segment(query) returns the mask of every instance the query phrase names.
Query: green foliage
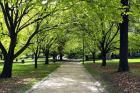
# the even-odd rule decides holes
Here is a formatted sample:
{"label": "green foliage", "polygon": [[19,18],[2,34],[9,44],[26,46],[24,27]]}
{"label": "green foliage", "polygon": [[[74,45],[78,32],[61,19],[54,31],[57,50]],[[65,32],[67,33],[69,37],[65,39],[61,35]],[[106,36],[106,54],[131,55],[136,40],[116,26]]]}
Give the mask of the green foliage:
{"label": "green foliage", "polygon": [[[34,50],[39,46],[40,49],[50,49],[51,52],[55,51],[60,53],[77,53],[82,54],[82,50],[85,46],[85,54],[89,54],[94,52],[98,53],[104,51],[107,53],[113,52],[118,54],[119,44],[119,25],[122,21],[121,14],[125,14],[129,15],[130,19],[129,34],[129,52],[139,52],[139,42],[140,20],[139,22],[140,16],[140,0],[130,0],[130,7],[124,6],[121,5],[120,0],[1,0],[0,3],[0,39],[1,37],[0,43],[0,47],[4,55],[5,59],[8,54],[10,50],[12,45],[14,46],[12,50],[14,51],[13,55],[13,59],[17,57],[22,53],[24,54],[31,51],[30,49],[26,50],[29,46]],[[125,12],[125,8],[130,8],[130,12]],[[14,37],[17,41],[13,42],[12,41]]]}

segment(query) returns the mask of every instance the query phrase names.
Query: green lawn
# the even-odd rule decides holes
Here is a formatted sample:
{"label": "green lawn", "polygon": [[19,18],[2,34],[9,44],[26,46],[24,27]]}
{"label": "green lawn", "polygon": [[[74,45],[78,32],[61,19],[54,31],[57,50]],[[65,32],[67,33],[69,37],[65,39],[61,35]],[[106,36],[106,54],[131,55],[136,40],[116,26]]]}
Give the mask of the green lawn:
{"label": "green lawn", "polygon": [[[57,63],[53,64],[53,63],[49,65],[45,65],[44,62],[37,62],[39,63],[38,65],[38,69],[35,69],[34,67],[34,63],[32,62],[25,62],[24,64],[20,63],[14,63],[13,68],[13,77],[8,79],[1,79],[0,82],[1,82],[0,85],[0,91],[6,93],[23,93],[30,88],[31,88],[31,86],[45,77],[52,72],[61,65],[59,64],[61,63]],[[0,64],[0,72],[2,69],[2,64]]]}
{"label": "green lawn", "polygon": [[[119,90],[121,89],[117,87],[119,86],[115,87],[117,86],[112,82],[114,78],[113,76],[118,74],[116,72],[118,68],[119,59],[118,61],[118,59],[114,59],[112,60],[107,60],[107,66],[105,67],[101,67],[101,60],[97,60],[95,64],[91,61],[86,61],[84,65],[83,63],[84,66],[87,70],[93,77],[101,82],[103,86],[107,87],[106,88],[109,92],[110,93],[123,93]],[[127,74],[130,75],[131,78],[131,76],[138,77],[139,79],[140,75],[140,58],[137,58],[133,59],[129,59],[130,73]],[[125,78],[125,75],[124,76]]]}
{"label": "green lawn", "polygon": [[[100,69],[96,69],[96,67],[91,66],[94,64],[90,63],[85,63],[87,64],[83,64],[84,66],[87,70],[96,80],[100,82],[103,87],[105,87],[106,90],[110,93],[121,93],[120,89],[119,89],[112,83],[112,79],[110,75],[110,74],[105,73],[99,70]],[[101,64],[97,63],[97,67],[98,66]]]}
{"label": "green lawn", "polygon": [[[128,59],[129,63],[139,63],[140,62],[140,58],[131,58],[133,59]],[[119,59],[109,59],[111,60],[107,60],[107,62],[112,63],[118,63],[119,61]],[[96,63],[101,63],[103,61],[101,60],[96,60]],[[87,62],[91,62],[93,61],[89,61]]]}
{"label": "green lawn", "polygon": [[[131,72],[135,75],[139,75],[140,77],[140,72],[139,74],[140,70],[139,68],[140,68],[139,64],[140,66],[140,58],[134,58],[132,59],[128,59],[128,60],[130,67],[130,72]],[[119,59],[113,59],[111,60],[107,60],[107,65],[108,67],[112,67],[112,69],[116,69],[117,72],[117,68],[119,63]],[[102,60],[96,60],[97,65],[98,64],[101,64]],[[87,61],[84,63],[94,63],[91,61]]]}

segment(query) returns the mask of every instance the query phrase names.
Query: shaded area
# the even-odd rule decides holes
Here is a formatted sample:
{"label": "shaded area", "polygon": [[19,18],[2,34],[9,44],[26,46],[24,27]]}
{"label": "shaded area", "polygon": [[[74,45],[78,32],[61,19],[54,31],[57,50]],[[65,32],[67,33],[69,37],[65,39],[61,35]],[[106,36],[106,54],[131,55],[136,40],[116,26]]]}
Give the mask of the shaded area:
{"label": "shaded area", "polygon": [[118,63],[108,63],[107,67],[102,67],[101,68],[100,63],[92,64],[94,63],[88,63],[84,65],[88,71],[92,74],[92,76],[99,80],[105,87],[109,93],[139,93],[140,89],[140,74],[138,73],[140,70],[140,64],[138,63],[129,63],[131,64],[130,67],[132,68],[131,71],[132,72],[118,73],[116,72],[117,66],[118,68]]}
{"label": "shaded area", "polygon": [[[43,78],[45,77],[53,71],[58,67],[59,67],[60,64],[55,63],[57,64],[43,65],[45,64],[41,63],[38,65],[38,69],[35,69],[33,64],[29,62],[24,64],[16,63],[14,65],[13,72],[13,76],[12,78],[4,79],[0,79],[0,93],[23,93],[30,88],[31,88],[32,85],[39,81]],[[0,71],[1,69],[2,65],[1,67],[0,65]]]}

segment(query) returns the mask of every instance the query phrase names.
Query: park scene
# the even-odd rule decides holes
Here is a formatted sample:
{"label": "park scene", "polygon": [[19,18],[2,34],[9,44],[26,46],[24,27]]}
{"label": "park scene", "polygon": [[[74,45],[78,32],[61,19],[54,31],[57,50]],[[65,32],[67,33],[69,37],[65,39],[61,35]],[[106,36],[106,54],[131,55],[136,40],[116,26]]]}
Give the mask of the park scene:
{"label": "park scene", "polygon": [[140,93],[140,0],[0,0],[0,93]]}

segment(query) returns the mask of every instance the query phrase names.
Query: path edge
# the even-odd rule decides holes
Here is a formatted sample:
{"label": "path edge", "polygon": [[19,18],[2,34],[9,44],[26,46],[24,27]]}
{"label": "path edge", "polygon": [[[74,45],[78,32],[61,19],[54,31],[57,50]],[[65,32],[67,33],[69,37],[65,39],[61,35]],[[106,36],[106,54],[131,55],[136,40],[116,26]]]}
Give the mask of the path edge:
{"label": "path edge", "polygon": [[[41,81],[38,82],[31,87],[30,89],[27,90],[27,91],[25,91],[25,93],[31,93],[35,88],[34,88],[35,86],[38,87],[40,84],[43,83],[44,81],[47,80],[54,72],[57,71],[58,68],[60,68],[62,66],[60,65],[56,70],[53,71],[52,73],[48,74],[49,75],[43,78]],[[36,85],[37,85],[37,86]]]}

